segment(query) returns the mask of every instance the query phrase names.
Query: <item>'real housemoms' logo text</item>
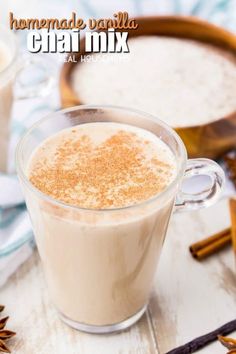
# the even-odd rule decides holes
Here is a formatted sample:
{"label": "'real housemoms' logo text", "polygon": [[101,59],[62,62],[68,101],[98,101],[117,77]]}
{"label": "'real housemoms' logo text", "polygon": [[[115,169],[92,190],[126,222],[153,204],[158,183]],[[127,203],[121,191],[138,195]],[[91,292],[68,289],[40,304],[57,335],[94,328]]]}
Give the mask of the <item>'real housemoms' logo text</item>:
{"label": "'real housemoms' logo text", "polygon": [[85,38],[85,52],[121,53],[125,53],[129,52],[128,43],[128,30],[134,30],[138,28],[138,25],[134,19],[130,19],[127,12],[119,12],[113,15],[113,18],[105,19],[97,19],[91,18],[85,22],[82,18],[78,18],[74,11],[69,19],[65,18],[59,19],[55,18],[41,19],[32,18],[26,19],[18,19],[14,17],[13,13],[10,13],[10,28],[13,30],[29,30],[27,37],[27,49],[32,53],[63,53],[80,52],[80,32],[86,29],[84,34]]}

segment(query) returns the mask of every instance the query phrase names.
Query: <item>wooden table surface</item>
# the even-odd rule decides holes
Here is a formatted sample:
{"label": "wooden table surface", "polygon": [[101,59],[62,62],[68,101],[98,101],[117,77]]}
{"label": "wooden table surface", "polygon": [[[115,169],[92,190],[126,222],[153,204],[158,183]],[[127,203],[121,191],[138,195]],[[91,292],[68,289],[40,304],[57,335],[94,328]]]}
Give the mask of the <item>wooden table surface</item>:
{"label": "wooden table surface", "polygon": [[[236,271],[232,252],[229,248],[203,262],[198,262],[191,258],[188,247],[191,243],[223,228],[229,225],[229,217],[227,200],[223,200],[213,207],[206,210],[184,214],[175,214],[172,219],[162,254],[153,291],[148,310],[139,322],[130,329],[119,334],[105,335],[91,335],[78,332],[68,327],[59,320],[48,295],[37,250],[33,255],[17,272],[0,291],[0,302],[6,305],[5,313],[10,316],[8,327],[17,332],[17,336],[9,342],[12,353],[23,354],[157,354],[164,354],[169,350],[218,327],[236,317]],[[227,351],[217,342],[201,351],[202,354],[223,354]]]}

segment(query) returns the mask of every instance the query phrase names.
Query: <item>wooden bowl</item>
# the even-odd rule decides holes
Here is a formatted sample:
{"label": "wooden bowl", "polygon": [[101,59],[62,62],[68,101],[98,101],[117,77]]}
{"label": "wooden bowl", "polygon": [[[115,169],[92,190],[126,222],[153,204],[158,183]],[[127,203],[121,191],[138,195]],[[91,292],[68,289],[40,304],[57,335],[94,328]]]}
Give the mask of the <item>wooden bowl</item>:
{"label": "wooden bowl", "polygon": [[[236,55],[236,36],[222,28],[193,17],[171,16],[155,16],[153,17],[147,17],[137,18],[139,26],[137,30],[129,32],[129,38],[144,35],[160,35],[173,37],[186,38],[209,43],[226,50],[232,52]],[[176,128],[175,129],[185,143],[188,153],[190,157],[207,157],[214,158],[218,157],[228,150],[236,146],[236,110],[228,115],[217,119],[210,123],[206,124]],[[84,52],[84,41],[82,40],[80,53],[74,53],[78,63],[65,63],[62,68],[60,80],[60,90],[62,107],[68,107],[81,104],[83,103],[74,92],[71,85],[71,74],[76,65],[79,65],[81,55],[88,54]]]}

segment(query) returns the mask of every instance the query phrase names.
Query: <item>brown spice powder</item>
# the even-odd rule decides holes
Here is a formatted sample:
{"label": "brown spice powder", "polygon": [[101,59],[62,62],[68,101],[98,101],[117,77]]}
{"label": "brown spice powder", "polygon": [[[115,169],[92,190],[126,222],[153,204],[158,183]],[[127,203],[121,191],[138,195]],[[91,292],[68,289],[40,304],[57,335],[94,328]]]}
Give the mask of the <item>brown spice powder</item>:
{"label": "brown spice powder", "polygon": [[73,128],[70,135],[63,139],[56,149],[53,160],[47,158],[46,147],[40,147],[45,150],[42,158],[36,160],[30,171],[29,178],[32,184],[41,191],[53,198],[71,205],[89,208],[100,209],[116,207],[122,207],[140,202],[146,200],[159,193],[169,184],[173,174],[174,168],[168,163],[162,161],[155,157],[147,158],[144,153],[144,144],[147,145],[152,143],[138,137],[134,132],[120,130],[98,145],[94,144],[89,136],[85,135],[79,136],[75,139],[71,138],[72,134],[77,132]]}

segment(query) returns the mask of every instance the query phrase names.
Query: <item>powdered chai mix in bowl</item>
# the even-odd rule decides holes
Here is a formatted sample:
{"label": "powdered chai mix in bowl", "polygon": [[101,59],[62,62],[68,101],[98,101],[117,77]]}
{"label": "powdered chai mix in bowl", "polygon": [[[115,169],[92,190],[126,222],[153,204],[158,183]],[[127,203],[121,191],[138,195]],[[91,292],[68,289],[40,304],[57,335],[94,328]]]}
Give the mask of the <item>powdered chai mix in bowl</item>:
{"label": "powdered chai mix in bowl", "polygon": [[61,86],[62,106],[68,106],[80,103],[87,104],[106,104],[121,105],[142,110],[158,117],[174,128],[180,135],[187,147],[190,156],[197,156],[216,157],[236,145],[236,36],[220,28],[210,24],[193,18],[175,17],[153,17],[138,19],[139,28],[129,33],[129,53],[94,53],[91,60],[81,62],[80,57],[86,53],[81,52],[77,54],[78,63],[65,63],[62,71]]}

